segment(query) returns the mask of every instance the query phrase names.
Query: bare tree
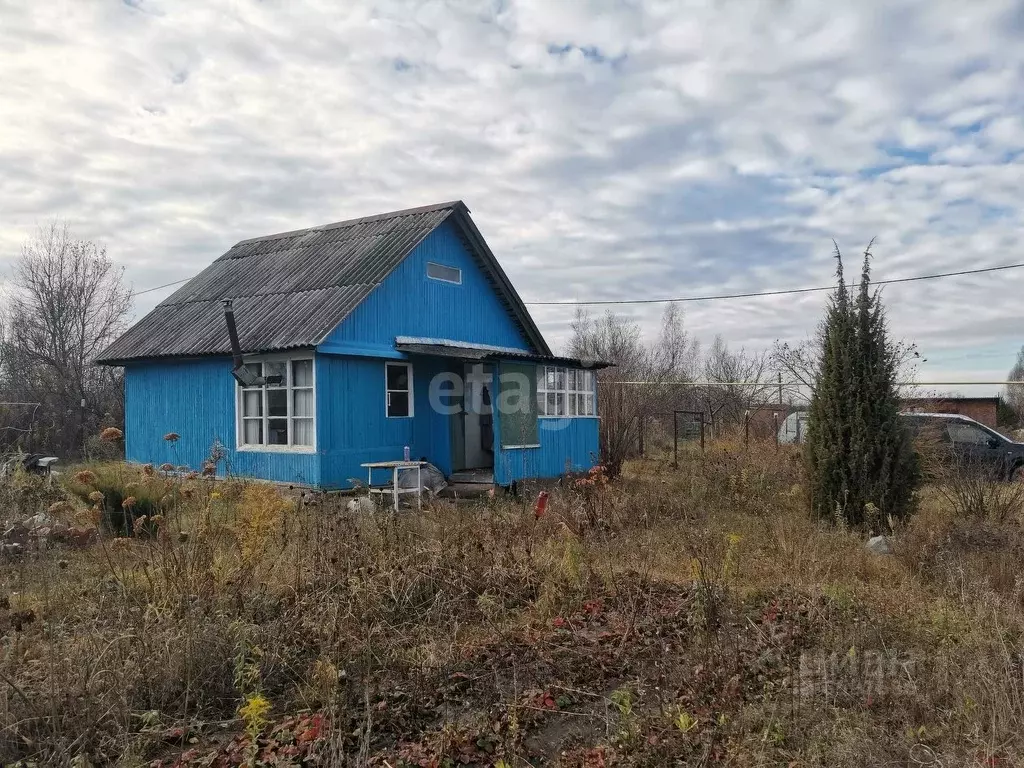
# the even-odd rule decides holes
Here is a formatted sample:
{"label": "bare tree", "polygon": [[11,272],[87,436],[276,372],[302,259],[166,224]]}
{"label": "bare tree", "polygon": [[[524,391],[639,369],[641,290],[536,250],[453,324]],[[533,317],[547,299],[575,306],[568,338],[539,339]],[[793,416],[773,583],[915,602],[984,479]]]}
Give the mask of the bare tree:
{"label": "bare tree", "polygon": [[578,311],[572,325],[569,354],[580,359],[595,359],[614,363],[615,367],[598,372],[601,421],[600,443],[603,461],[612,475],[619,473],[623,461],[635,451],[645,419],[665,409],[678,395],[678,383],[693,380],[700,348],[684,329],[682,310],[670,303],[663,314],[660,333],[653,343],[645,343],[640,327],[636,322],[609,312],[595,319],[582,309]]}
{"label": "bare tree", "polygon": [[782,374],[788,397],[800,399],[808,397],[815,390],[820,356],[820,338],[814,337],[795,344],[777,341],[770,354],[771,365],[778,372]]}
{"label": "bare tree", "polygon": [[65,223],[55,221],[41,228],[33,239],[26,243],[13,271],[12,288],[4,309],[4,330],[0,347],[0,380],[8,398],[41,403],[37,438],[41,448],[71,454],[81,449],[86,431],[103,420],[117,420],[123,411],[120,375],[93,366],[98,353],[125,329],[132,304],[132,294],[123,281],[123,270],[112,265],[104,249],[91,242],[75,238]]}
{"label": "bare tree", "polygon": [[721,336],[716,336],[703,361],[703,382],[696,388],[712,436],[720,436],[726,428],[741,424],[745,413],[763,402],[774,387],[771,380],[770,359],[768,353],[752,353],[742,348],[733,352]]}
{"label": "bare tree", "polygon": [[1018,383],[1007,384],[1005,399],[1016,415],[1018,422],[1024,423],[1024,346],[1021,347],[1015,363],[1008,374],[1007,381]]}
{"label": "bare tree", "polygon": [[[820,333],[795,344],[780,341],[776,342],[769,356],[770,365],[777,372],[782,373],[787,395],[792,399],[809,400],[816,387],[819,363],[822,356],[822,342]],[[915,375],[917,363],[924,361],[916,345],[906,341],[901,341],[894,344],[894,352],[898,361],[899,377],[901,382],[912,381]]]}

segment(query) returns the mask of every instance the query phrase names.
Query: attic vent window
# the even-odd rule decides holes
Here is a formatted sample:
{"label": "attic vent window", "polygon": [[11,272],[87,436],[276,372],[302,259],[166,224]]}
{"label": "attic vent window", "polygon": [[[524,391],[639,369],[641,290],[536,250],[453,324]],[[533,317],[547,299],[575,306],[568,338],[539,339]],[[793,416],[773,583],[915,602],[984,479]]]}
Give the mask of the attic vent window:
{"label": "attic vent window", "polygon": [[432,279],[455,284],[462,284],[461,271],[459,268],[453,267],[432,262],[427,262],[427,276]]}

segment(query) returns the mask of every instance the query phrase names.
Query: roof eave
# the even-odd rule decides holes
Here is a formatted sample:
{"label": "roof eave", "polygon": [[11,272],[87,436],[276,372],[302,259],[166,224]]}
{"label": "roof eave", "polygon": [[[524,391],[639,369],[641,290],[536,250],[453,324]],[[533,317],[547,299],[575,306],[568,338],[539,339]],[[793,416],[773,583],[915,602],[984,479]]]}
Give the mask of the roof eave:
{"label": "roof eave", "polygon": [[400,336],[395,338],[395,348],[401,352],[417,355],[450,357],[450,358],[484,362],[521,361],[552,365],[562,365],[586,369],[598,370],[610,367],[615,367],[613,363],[597,360],[590,360],[550,354],[540,354],[520,349],[483,344],[477,344],[455,340]]}
{"label": "roof eave", "polygon": [[[214,358],[231,358],[234,353],[229,349],[186,353],[154,354],[136,357],[104,358],[97,358],[93,364],[111,367],[123,367],[129,364],[135,364],[151,362],[184,361]],[[242,350],[243,357],[282,354],[296,352],[315,352],[315,345],[302,343],[294,345],[254,350]]]}

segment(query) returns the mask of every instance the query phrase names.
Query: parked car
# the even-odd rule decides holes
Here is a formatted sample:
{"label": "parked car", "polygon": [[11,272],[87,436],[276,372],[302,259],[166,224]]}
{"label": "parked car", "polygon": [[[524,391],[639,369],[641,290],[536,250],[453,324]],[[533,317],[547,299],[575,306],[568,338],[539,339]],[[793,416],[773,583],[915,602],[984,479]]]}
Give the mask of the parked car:
{"label": "parked car", "polygon": [[[969,417],[956,414],[907,412],[899,414],[917,440],[928,435],[951,450],[954,456],[966,464],[990,471],[997,479],[1024,480],[1024,442],[1018,442]],[[793,413],[780,425],[778,439],[780,443],[803,443],[806,437],[809,414],[805,411],[798,411]]]}
{"label": "parked car", "polygon": [[1015,480],[1024,480],[1024,444],[1013,440],[971,418],[956,414],[928,413],[902,413],[902,417],[916,439],[929,437],[951,450],[953,455],[965,464],[991,472],[996,479]]}

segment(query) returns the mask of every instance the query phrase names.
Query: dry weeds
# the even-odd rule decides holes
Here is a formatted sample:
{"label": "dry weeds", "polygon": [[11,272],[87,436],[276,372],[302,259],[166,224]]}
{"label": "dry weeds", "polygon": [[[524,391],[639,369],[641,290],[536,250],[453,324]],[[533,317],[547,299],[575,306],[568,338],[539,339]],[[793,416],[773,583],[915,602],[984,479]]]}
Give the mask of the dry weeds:
{"label": "dry weeds", "polygon": [[[742,766],[1011,765],[1024,761],[1021,638],[1022,509],[991,520],[958,517],[940,490],[924,489],[920,513],[895,537],[896,556],[881,557],[865,552],[862,535],[817,524],[807,516],[799,458],[783,448],[721,444],[688,456],[677,471],[656,460],[633,464],[612,484],[599,475],[553,489],[545,514],[537,518],[532,497],[465,504],[434,502],[420,514],[351,514],[341,498],[283,496],[270,486],[187,477],[159,469],[98,467],[96,478],[120,477],[119,497],[145,499],[150,512],[131,538],[107,531],[94,547],[30,553],[0,565],[0,760],[6,765],[171,765],[576,766],[717,764]],[[54,499],[26,484],[6,489],[8,509],[30,514]],[[72,483],[75,519],[96,515],[83,482]]]}

